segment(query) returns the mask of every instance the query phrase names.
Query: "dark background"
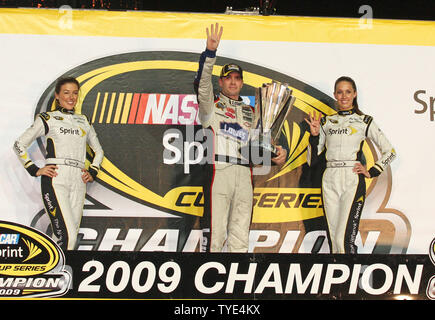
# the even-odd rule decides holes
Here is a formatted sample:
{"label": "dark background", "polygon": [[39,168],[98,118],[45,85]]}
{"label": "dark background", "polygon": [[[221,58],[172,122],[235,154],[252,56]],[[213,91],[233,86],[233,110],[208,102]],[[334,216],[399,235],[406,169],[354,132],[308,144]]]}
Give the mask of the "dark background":
{"label": "dark background", "polygon": [[212,13],[224,13],[227,7],[241,11],[254,7],[260,8],[261,14],[270,14],[300,16],[331,17],[350,17],[357,18],[362,16],[365,12],[359,13],[359,8],[364,5],[368,5],[372,8],[373,18],[382,19],[435,20],[435,0],[429,0],[346,0],[231,0],[107,0],[0,0],[0,7],[21,7],[58,8],[63,5],[68,5],[73,8],[117,10],[135,10]]}

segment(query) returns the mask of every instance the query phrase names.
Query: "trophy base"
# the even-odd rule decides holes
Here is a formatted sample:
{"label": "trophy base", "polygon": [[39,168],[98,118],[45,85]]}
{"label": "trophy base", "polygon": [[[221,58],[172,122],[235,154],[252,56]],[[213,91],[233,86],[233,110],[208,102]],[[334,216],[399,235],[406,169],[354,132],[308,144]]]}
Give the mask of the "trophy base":
{"label": "trophy base", "polygon": [[256,140],[251,141],[249,145],[240,148],[239,150],[242,155],[250,159],[251,163],[256,164],[265,164],[264,161],[265,159],[269,159],[276,157],[278,152],[277,148],[273,145],[264,141]]}

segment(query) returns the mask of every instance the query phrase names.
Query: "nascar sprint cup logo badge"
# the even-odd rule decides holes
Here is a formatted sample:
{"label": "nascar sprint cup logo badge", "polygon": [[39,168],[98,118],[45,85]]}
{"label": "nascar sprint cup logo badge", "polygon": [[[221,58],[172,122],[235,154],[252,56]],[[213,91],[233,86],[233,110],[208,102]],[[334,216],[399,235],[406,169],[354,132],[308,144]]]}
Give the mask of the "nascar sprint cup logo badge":
{"label": "nascar sprint cup logo badge", "polygon": [[5,297],[24,298],[47,297],[60,296],[67,292],[71,279],[70,274],[64,270],[64,255],[60,248],[47,236],[33,229],[20,225],[8,222],[0,221],[0,298]]}
{"label": "nascar sprint cup logo badge", "polygon": [[[198,66],[199,53],[156,51],[119,54],[91,61],[68,71],[63,75],[76,77],[82,86],[76,112],[85,114],[93,124],[106,154],[96,181],[88,189],[77,249],[84,250],[179,251],[191,253],[200,249],[201,233],[198,222],[204,211],[202,152],[205,145],[193,83]],[[296,99],[294,105],[285,122],[279,143],[289,150],[286,163],[281,167],[272,167],[267,174],[254,176],[254,202],[249,252],[311,253],[328,251],[321,199],[321,167],[314,170],[308,167],[306,160],[309,130],[304,120],[313,110],[327,116],[336,112],[333,99],[315,88],[285,74],[250,63],[218,56],[213,72],[213,85],[217,91],[220,67],[232,61],[244,69],[244,84],[241,95],[246,103],[255,106],[255,89],[273,80],[289,84]],[[410,224],[404,214],[387,206],[392,184],[390,168],[382,178],[367,180],[367,196],[374,192],[378,201],[372,213],[381,212],[375,217],[365,217],[371,210],[364,210],[357,239],[360,249],[366,253],[402,253],[406,251],[410,235]],[[53,110],[55,78],[38,102],[36,113]],[[368,166],[372,165],[378,158],[372,143],[368,140],[363,147],[364,158]],[[238,130],[223,124],[220,134],[231,135]],[[222,110],[223,118],[233,116],[233,109]],[[42,212],[34,220],[34,225],[44,216]],[[92,158],[92,150],[88,150],[88,156]],[[38,141],[43,152],[43,141]],[[243,140],[245,136],[241,135],[236,139]]]}

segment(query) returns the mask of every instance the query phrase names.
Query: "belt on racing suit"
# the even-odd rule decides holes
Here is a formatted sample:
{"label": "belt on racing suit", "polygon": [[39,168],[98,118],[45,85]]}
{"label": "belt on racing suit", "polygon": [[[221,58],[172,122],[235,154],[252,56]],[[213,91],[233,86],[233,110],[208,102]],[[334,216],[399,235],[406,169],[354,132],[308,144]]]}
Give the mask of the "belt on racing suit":
{"label": "belt on racing suit", "polygon": [[223,162],[240,165],[242,166],[251,167],[251,164],[246,160],[240,159],[238,158],[225,155],[215,155],[215,161]]}
{"label": "belt on racing suit", "polygon": [[357,163],[359,163],[359,161],[327,161],[326,167],[329,168],[335,168],[348,167],[352,167]]}
{"label": "belt on racing suit", "polygon": [[85,163],[81,161],[73,159],[63,158],[47,158],[46,160],[46,164],[66,165],[69,166],[76,167],[81,169],[85,169]]}

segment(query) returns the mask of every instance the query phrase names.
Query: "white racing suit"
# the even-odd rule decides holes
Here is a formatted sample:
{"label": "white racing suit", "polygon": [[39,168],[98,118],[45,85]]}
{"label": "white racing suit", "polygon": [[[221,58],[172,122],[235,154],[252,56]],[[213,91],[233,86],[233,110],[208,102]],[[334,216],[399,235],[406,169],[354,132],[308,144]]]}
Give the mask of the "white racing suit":
{"label": "white racing suit", "polygon": [[41,191],[45,210],[50,218],[54,234],[59,245],[64,250],[70,250],[75,249],[76,241],[82,215],[86,190],[86,186],[81,177],[85,168],[86,152],[86,144],[96,153],[88,170],[95,180],[100,164],[103,158],[103,152],[95,131],[85,115],[78,114],[58,107],[55,111],[39,113],[34,122],[15,142],[14,149],[21,162],[29,173],[34,177],[39,169],[28,156],[27,149],[36,138],[46,136],[46,165],[53,164],[57,166],[57,176],[51,178],[45,175],[41,176]]}
{"label": "white racing suit", "polygon": [[362,160],[363,154],[362,149],[364,141],[367,138],[374,142],[381,153],[380,159],[369,169],[370,177],[376,177],[386,168],[395,157],[395,151],[383,133],[374,122],[371,116],[359,115],[351,111],[340,111],[336,114],[322,118],[319,136],[310,136],[308,150],[308,162],[310,166],[316,163],[320,154],[326,149],[326,167],[322,179],[322,197],[328,230],[329,243],[332,253],[357,253],[355,242],[366,194],[365,175],[353,173],[353,166]]}
{"label": "white racing suit", "polygon": [[201,54],[198,71],[194,84],[199,106],[199,118],[203,127],[213,131],[213,154],[211,158],[216,162],[206,165],[206,173],[208,177],[204,184],[204,196],[205,200],[204,213],[201,223],[203,230],[203,242],[202,251],[221,252],[226,241],[228,252],[247,252],[253,200],[252,174],[249,161],[240,154],[239,148],[248,145],[255,120],[253,108],[240,100],[232,100],[221,93],[216,98],[213,93],[212,72],[216,59],[216,51],[207,50]]}

